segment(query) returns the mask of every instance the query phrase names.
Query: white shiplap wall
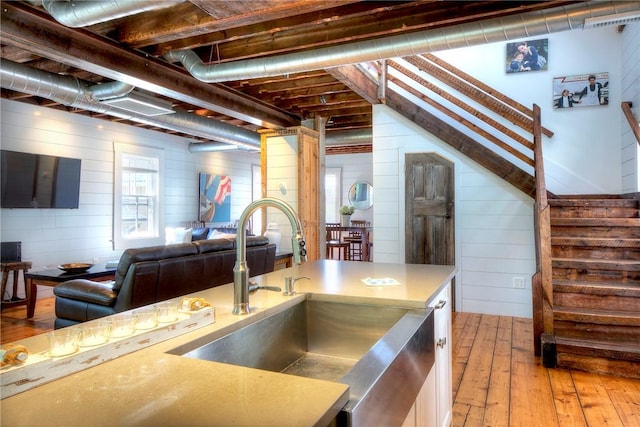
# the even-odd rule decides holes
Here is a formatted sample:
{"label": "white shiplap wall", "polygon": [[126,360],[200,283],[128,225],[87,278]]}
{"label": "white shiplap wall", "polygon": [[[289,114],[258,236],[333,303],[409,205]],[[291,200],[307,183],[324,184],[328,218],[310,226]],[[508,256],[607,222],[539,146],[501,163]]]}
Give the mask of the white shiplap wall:
{"label": "white shiplap wall", "polygon": [[[468,73],[494,89],[499,91],[530,108],[534,103],[540,106],[543,125],[554,132],[553,138],[542,137],[545,163],[545,178],[548,189],[555,194],[577,194],[620,193],[622,189],[620,157],[621,112],[620,105],[622,94],[621,82],[622,74],[621,60],[627,53],[620,34],[614,26],[592,29],[560,32],[538,37],[534,39],[548,38],[549,51],[547,71],[506,74],[502,65],[506,54],[506,43],[502,42],[444,51],[434,53],[439,57]],[[609,72],[609,105],[596,107],[553,109],[552,84],[554,77],[593,73]],[[627,50],[638,53],[638,46]]]}
{"label": "white shiplap wall", "polygon": [[[555,132],[554,138],[544,138],[545,169],[547,184],[556,194],[611,193],[638,191],[634,182],[622,187],[625,170],[637,168],[637,147],[621,156],[620,97],[638,96],[638,24],[632,24],[634,28],[622,36],[613,27],[549,34],[549,71],[506,75],[502,67],[505,50],[505,42],[439,52],[435,54],[466,72],[526,105],[541,105],[544,125]],[[533,235],[533,200],[475,164],[439,140],[385,106],[377,105],[374,109],[374,227],[376,238],[373,255],[377,261],[404,262],[404,154],[408,152],[435,152],[455,162],[456,198],[456,309],[462,311],[529,317],[531,313],[531,277],[535,269],[535,249]],[[610,75],[610,106],[558,111],[552,109],[552,77],[600,71],[607,71]],[[513,278],[524,277],[526,289],[513,289]],[[635,170],[630,181],[638,180]],[[625,69],[625,64],[629,64],[629,73]],[[626,90],[633,85],[634,91]]]}
{"label": "white shiplap wall", "polygon": [[[435,53],[448,61],[526,105],[536,102],[543,107],[543,123],[557,133],[552,139],[545,139],[545,155],[550,162],[546,170],[547,179],[558,193],[579,192],[638,192],[639,183],[637,144],[629,141],[619,109],[620,100],[633,100],[636,116],[640,116],[640,60],[639,23],[628,24],[621,35],[612,27],[586,31],[579,30],[549,35],[549,71],[506,76],[501,67],[504,55],[504,43]],[[250,164],[259,164],[259,156],[245,153],[190,154],[185,140],[163,134],[2,100],[1,148],[83,158],[81,208],[73,211],[43,210],[0,210],[2,241],[19,240],[24,241],[23,254],[38,268],[72,260],[110,259],[120,255],[110,250],[112,182],[112,141],[165,146],[168,151],[166,225],[173,225],[196,218],[197,172],[204,171],[227,174],[233,178],[232,220],[237,218],[250,199],[251,179]],[[533,250],[531,202],[527,197],[448,149],[418,128],[382,106],[375,106],[374,151],[369,166],[365,157],[358,160],[365,167],[373,166],[374,208],[371,212],[375,229],[374,257],[376,261],[404,262],[404,249],[402,216],[404,199],[401,160],[408,151],[437,151],[456,163],[456,240],[458,273],[456,282],[457,310],[527,316],[531,313],[530,276],[533,272]],[[611,106],[575,111],[549,111],[552,77],[593,71],[609,71],[613,85]],[[346,176],[354,162],[342,156],[327,156],[327,165],[342,167]],[[527,289],[523,291],[512,289],[512,276],[525,276]],[[278,187],[270,187],[270,194],[282,197]]]}
{"label": "white shiplap wall", "polygon": [[[531,317],[531,276],[535,270],[532,199],[468,159],[386,106],[377,104],[374,108],[374,154],[373,158],[375,211],[373,221],[375,234],[374,259],[384,262],[404,262],[404,157],[407,152],[435,152],[455,163],[455,237],[457,274],[456,279],[456,309],[460,311],[477,312],[526,317]],[[524,277],[526,289],[513,289],[513,277]]]}
{"label": "white shiplap wall", "polygon": [[[625,26],[622,36],[623,53],[621,70],[622,76],[622,101],[631,101],[633,105],[632,109],[636,119],[640,120],[640,22]],[[622,115],[622,143],[621,158],[622,180],[622,193],[628,193],[640,191],[640,147],[625,117]]]}
{"label": "white shiplap wall", "polygon": [[[259,154],[245,152],[189,153],[187,139],[138,128],[1,99],[1,149],[80,158],[82,162],[79,209],[0,209],[1,241],[22,241],[22,259],[32,261],[34,271],[57,266],[62,263],[103,261],[119,258],[120,252],[112,250],[111,238],[112,233],[113,141],[163,148],[165,152],[165,204],[164,226],[177,226],[197,218],[198,188],[198,172],[203,171],[227,175],[232,178],[231,221],[237,219],[241,211],[251,200],[251,164],[260,164]],[[48,296],[49,292],[40,292],[39,296]]]}

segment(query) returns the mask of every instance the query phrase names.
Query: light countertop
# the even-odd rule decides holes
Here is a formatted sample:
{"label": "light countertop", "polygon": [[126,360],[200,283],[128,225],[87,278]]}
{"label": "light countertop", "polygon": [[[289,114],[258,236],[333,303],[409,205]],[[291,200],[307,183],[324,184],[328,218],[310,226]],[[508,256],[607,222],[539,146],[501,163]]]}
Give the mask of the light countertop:
{"label": "light countertop", "polygon": [[[6,426],[170,425],[269,426],[295,425],[300,426],[327,425],[348,401],[348,385],[188,358],[166,353],[177,348],[189,349],[206,343],[255,320],[294,304],[307,297],[339,300],[349,302],[422,308],[454,277],[455,266],[371,263],[324,260],[299,265],[254,278],[259,284],[284,287],[284,277],[308,276],[311,280],[298,280],[295,284],[297,296],[284,296],[279,292],[261,290],[249,297],[253,313],[245,316],[232,315],[233,285],[229,284],[193,294],[206,299],[215,307],[215,323],[7,398],[0,401],[1,425]],[[45,351],[48,343],[42,335],[19,341],[33,352]],[[399,285],[369,288],[361,280],[366,278],[393,278]]]}

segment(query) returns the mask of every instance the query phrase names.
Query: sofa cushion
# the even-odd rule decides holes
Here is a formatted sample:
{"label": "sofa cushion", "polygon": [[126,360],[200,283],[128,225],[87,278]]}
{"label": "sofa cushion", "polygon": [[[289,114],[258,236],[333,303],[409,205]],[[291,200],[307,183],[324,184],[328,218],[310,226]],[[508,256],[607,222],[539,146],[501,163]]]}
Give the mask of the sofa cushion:
{"label": "sofa cushion", "polygon": [[112,288],[113,282],[96,282],[84,279],[77,279],[64,282],[54,288],[54,296],[93,303],[104,306],[113,306],[117,295]]}
{"label": "sofa cushion", "polygon": [[116,291],[120,289],[123,281],[129,269],[130,265],[139,262],[178,257],[183,256],[194,255],[198,253],[197,247],[192,243],[182,243],[182,244],[154,246],[143,248],[134,248],[125,250],[120,259],[118,266],[116,270],[115,281],[113,288]]}
{"label": "sofa cushion", "polygon": [[193,228],[192,231],[192,241],[197,241],[206,239],[209,233],[209,228]]}
{"label": "sofa cushion", "polygon": [[219,251],[226,250],[234,249],[235,245],[235,241],[227,239],[214,239],[210,240],[200,240],[193,243],[196,248],[200,254]]}
{"label": "sofa cushion", "polygon": [[267,245],[269,244],[269,241],[268,237],[262,236],[249,236],[247,237],[246,238],[246,247],[251,247]]}
{"label": "sofa cushion", "polygon": [[192,228],[176,227],[165,227],[165,244],[167,245],[179,243],[184,243],[191,242],[192,238]]}
{"label": "sofa cushion", "polygon": [[207,239],[227,239],[232,240],[236,239],[236,234],[234,233],[228,233],[220,231],[216,229],[211,229],[208,234]]}

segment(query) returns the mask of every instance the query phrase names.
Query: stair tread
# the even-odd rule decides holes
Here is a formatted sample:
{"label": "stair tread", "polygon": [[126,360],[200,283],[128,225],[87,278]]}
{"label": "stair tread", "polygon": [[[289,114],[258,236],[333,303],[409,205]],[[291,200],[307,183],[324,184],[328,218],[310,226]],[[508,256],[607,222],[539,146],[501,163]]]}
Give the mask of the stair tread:
{"label": "stair tread", "polygon": [[614,282],[594,281],[594,282],[570,280],[562,280],[555,279],[553,282],[553,288],[554,292],[573,293],[579,293],[595,295],[615,295],[627,297],[640,297],[640,282]]}
{"label": "stair tread", "polygon": [[593,198],[595,199],[587,198],[561,198],[557,199],[551,198],[548,201],[549,205],[559,207],[631,207],[629,208],[638,207],[638,200],[627,198]]}
{"label": "stair tread", "polygon": [[631,351],[640,353],[640,343],[631,340],[623,341],[608,341],[596,339],[584,338],[565,337],[557,334],[554,338],[556,344],[560,344],[587,347],[591,348],[595,347],[600,348],[607,348],[613,350],[619,350],[623,349],[626,351]]}
{"label": "stair tread", "polygon": [[[640,312],[622,312],[618,310],[614,311],[613,310],[597,309],[584,309],[572,307],[560,306],[554,306],[554,312],[580,313],[587,314],[593,313],[594,314],[598,314],[609,315],[619,317],[630,317],[640,319]],[[640,326],[640,324],[637,325]]]}
{"label": "stair tread", "polygon": [[[640,312],[621,311],[619,310],[614,311],[610,310],[590,309],[560,306],[555,306],[553,310],[554,316],[554,320],[567,320],[578,321],[582,323],[590,323],[589,321],[600,324],[621,325],[640,327]],[[605,322],[599,319],[604,317]]]}
{"label": "stair tread", "polygon": [[566,337],[556,335],[554,340],[558,354],[571,354],[577,357],[603,357],[611,361],[626,361],[630,363],[636,363],[640,361],[640,345],[636,342],[628,340],[622,340],[611,341],[599,339]]}
{"label": "stair tread", "polygon": [[612,238],[590,237],[560,237],[556,236],[551,238],[552,245],[582,246],[613,247],[640,248],[640,238]]}
{"label": "stair tread", "polygon": [[587,227],[640,227],[640,218],[584,218],[562,217],[552,217],[550,218],[551,226],[564,226]]}
{"label": "stair tread", "polygon": [[578,258],[552,257],[552,268],[562,268],[565,263],[564,267],[575,268],[579,267],[595,269],[605,269],[631,271],[640,271],[640,262],[637,260],[613,259],[602,259]]}

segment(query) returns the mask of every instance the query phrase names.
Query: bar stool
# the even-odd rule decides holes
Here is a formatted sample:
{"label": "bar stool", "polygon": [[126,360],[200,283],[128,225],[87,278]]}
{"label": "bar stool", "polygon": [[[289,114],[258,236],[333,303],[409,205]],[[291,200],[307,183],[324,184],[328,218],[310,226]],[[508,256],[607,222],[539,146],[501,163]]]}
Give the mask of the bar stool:
{"label": "bar stool", "polygon": [[[7,308],[24,305],[27,307],[31,299],[31,290],[27,283],[26,277],[26,273],[31,267],[33,263],[26,261],[22,261],[18,262],[5,262],[0,264],[0,267],[2,271],[1,301],[0,310]],[[25,299],[17,298],[18,279],[20,270],[22,272],[23,278],[23,282],[25,289]],[[11,299],[7,300],[4,299],[10,271],[13,272],[13,285]]]}
{"label": "bar stool", "polygon": [[338,259],[350,260],[349,247],[349,243],[342,241],[341,237],[341,233],[340,224],[336,223],[328,223],[325,225],[326,229],[326,258],[329,259],[333,258],[333,253],[334,249],[338,249]]}
{"label": "bar stool", "polygon": [[362,230],[349,230],[349,235],[343,239],[344,241],[349,243],[349,251],[351,260],[363,261],[367,261],[365,253],[365,249],[363,246],[365,241],[363,233],[367,232],[365,228],[370,226],[370,223],[368,221],[360,220],[351,220],[351,227],[362,227]]}

